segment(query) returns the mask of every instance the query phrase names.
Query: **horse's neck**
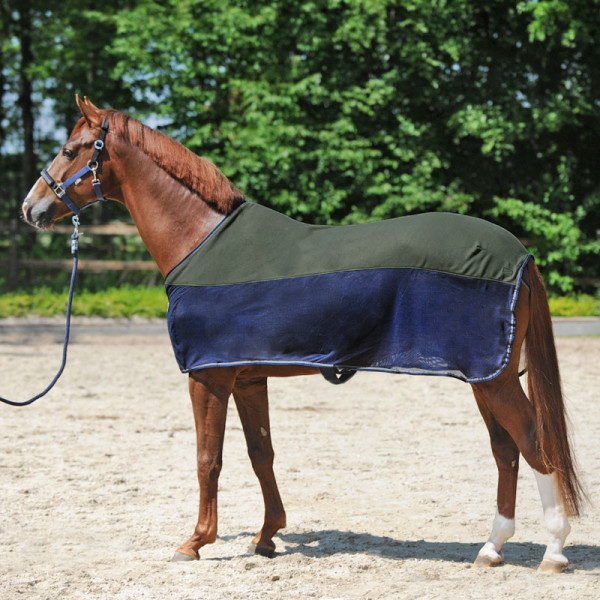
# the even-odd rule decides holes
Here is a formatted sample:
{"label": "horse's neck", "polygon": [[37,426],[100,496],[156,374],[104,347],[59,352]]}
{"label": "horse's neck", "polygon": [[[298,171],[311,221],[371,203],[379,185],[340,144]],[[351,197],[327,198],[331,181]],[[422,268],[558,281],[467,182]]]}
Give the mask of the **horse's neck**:
{"label": "horse's neck", "polygon": [[122,161],[121,190],[122,200],[130,212],[144,243],[164,276],[197,246],[216,226],[224,218],[221,214],[158,167],[151,159],[140,152],[132,159]]}

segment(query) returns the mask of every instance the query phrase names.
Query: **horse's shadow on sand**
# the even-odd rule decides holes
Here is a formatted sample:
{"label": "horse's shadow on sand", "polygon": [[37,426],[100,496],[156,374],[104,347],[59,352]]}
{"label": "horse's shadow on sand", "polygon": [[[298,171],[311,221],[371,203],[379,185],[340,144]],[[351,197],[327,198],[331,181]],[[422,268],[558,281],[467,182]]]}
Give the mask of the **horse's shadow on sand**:
{"label": "horse's shadow on sand", "polygon": [[[377,556],[387,559],[400,561],[413,559],[470,564],[474,561],[483,543],[443,542],[420,540],[398,540],[391,537],[337,530],[319,530],[319,531],[300,533],[278,533],[274,539],[277,545],[275,556],[283,556],[300,555],[313,558],[320,558],[343,554],[357,554]],[[543,557],[545,546],[537,543],[521,542],[507,542],[503,548],[507,564],[537,569]],[[594,545],[575,544],[566,546],[565,552],[571,562],[570,570],[592,570],[600,568],[600,546]],[[233,536],[226,536],[222,539],[242,538],[253,534],[246,532]]]}

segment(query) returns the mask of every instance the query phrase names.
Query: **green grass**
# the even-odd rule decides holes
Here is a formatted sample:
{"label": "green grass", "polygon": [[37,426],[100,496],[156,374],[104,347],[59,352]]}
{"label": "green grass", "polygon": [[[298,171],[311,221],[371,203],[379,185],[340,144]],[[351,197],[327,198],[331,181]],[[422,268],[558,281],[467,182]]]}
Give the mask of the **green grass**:
{"label": "green grass", "polygon": [[[86,290],[76,290],[73,306],[73,315],[94,316],[110,318],[129,318],[136,316],[147,318],[163,318],[167,313],[167,298],[163,287],[128,286],[112,287],[94,293]],[[65,314],[67,298],[66,292],[57,292],[43,287],[28,292],[22,291],[0,294],[0,318],[11,317],[23,317],[28,315],[51,316]],[[550,308],[553,316],[600,316],[600,295],[595,296],[580,294],[570,296],[550,298]]]}
{"label": "green grass", "polygon": [[550,297],[549,301],[551,313],[554,316],[568,317],[583,316],[600,316],[600,293],[595,296],[583,294],[569,296],[559,297]]}
{"label": "green grass", "polygon": [[[111,318],[129,318],[136,316],[147,318],[165,317],[167,309],[167,298],[163,287],[123,286],[118,288],[110,288],[97,292],[90,292],[85,290],[75,291],[72,314],[83,316],[93,316]],[[67,296],[66,292],[59,293],[46,288],[39,288],[31,292],[16,292],[0,295],[0,318],[11,317],[21,317],[29,315],[51,316],[64,314],[66,310]]]}

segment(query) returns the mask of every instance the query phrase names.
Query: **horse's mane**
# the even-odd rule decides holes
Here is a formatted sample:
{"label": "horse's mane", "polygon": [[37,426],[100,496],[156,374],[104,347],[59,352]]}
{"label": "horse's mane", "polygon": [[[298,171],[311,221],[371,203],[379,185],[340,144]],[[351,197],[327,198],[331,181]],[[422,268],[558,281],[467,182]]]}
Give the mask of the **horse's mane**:
{"label": "horse's mane", "polygon": [[210,160],[198,156],[181,144],[162,133],[145,126],[141,122],[118,111],[109,109],[104,111],[109,120],[109,131],[131,144],[138,147],[171,177],[199,196],[222,214],[229,214],[244,201],[244,196]]}

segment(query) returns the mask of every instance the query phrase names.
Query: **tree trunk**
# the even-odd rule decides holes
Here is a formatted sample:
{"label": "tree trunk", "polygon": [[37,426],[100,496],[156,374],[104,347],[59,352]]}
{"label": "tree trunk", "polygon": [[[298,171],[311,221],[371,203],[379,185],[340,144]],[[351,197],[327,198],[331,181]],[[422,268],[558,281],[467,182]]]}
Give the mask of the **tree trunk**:
{"label": "tree trunk", "polygon": [[23,198],[37,178],[37,164],[34,148],[34,120],[31,82],[27,70],[34,60],[31,48],[31,0],[23,0],[19,5],[19,36],[21,51],[21,60],[19,72],[20,89],[19,94],[19,104],[23,127],[22,194]]}
{"label": "tree trunk", "polygon": [[[4,142],[6,137],[6,133],[2,124],[4,121],[6,116],[4,108],[4,92],[6,84],[5,70],[5,56],[4,56],[2,44],[0,42],[0,189],[4,189],[3,182],[3,158]],[[9,15],[3,2],[0,6],[0,19],[2,39],[7,39],[9,33],[8,22]]]}

